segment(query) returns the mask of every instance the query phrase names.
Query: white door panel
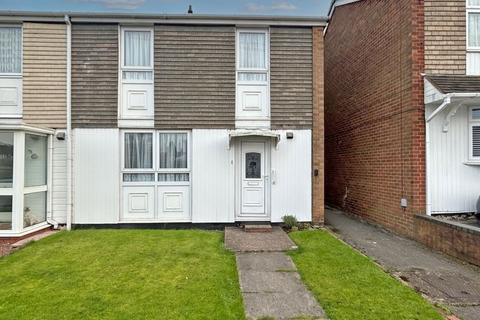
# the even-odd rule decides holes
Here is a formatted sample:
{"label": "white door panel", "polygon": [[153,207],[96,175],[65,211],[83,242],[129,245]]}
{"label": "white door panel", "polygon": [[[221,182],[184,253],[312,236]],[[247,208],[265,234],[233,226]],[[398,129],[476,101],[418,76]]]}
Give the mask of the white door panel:
{"label": "white door panel", "polygon": [[261,218],[267,218],[266,201],[266,181],[265,183],[266,176],[265,172],[268,172],[268,168],[266,168],[266,142],[241,142],[241,150],[240,155],[241,159],[240,163],[241,167],[240,188],[240,207],[239,218],[246,217]]}

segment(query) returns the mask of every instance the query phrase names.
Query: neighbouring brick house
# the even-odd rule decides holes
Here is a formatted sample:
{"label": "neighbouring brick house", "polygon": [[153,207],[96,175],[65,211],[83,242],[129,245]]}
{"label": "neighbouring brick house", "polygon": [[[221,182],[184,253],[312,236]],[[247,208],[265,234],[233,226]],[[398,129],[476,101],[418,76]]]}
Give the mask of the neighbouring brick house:
{"label": "neighbouring brick house", "polygon": [[480,74],[480,0],[337,0],[332,3],[329,23],[325,35],[326,109],[325,113],[326,183],[326,201],[364,219],[383,226],[395,232],[418,240],[432,247],[480,265],[480,233],[476,227],[445,222],[431,217],[439,215],[476,212],[480,191],[480,78],[475,76]]}
{"label": "neighbouring brick house", "polygon": [[41,13],[0,11],[0,244],[5,244],[54,225],[131,225],[257,222],[281,222],[284,215],[295,215],[299,220],[323,224],[323,87],[323,33],[326,18],[231,16],[82,13]]}

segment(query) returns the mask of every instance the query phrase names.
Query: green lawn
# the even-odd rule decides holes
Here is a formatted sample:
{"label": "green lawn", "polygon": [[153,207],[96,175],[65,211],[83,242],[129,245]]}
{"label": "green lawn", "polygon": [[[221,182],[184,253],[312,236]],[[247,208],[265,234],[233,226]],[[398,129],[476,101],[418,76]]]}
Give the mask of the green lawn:
{"label": "green lawn", "polygon": [[244,319],[241,294],[239,288],[234,255],[223,249],[222,232],[191,231],[129,230],[82,230],[60,233],[33,244],[9,256],[0,258],[0,319],[183,319]]}
{"label": "green lawn", "polygon": [[443,319],[432,306],[413,290],[404,285],[382,270],[372,261],[337,239],[326,231],[307,231],[290,233],[291,238],[298,244],[300,250],[290,253],[304,281],[317,298],[331,319],[336,320],[344,319],[348,320],[357,319],[366,320],[397,319]]}

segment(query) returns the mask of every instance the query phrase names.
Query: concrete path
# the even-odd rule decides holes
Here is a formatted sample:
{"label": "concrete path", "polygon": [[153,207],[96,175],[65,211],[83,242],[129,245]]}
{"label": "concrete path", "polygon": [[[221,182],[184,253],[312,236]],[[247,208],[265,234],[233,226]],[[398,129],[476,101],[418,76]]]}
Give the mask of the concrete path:
{"label": "concrete path", "polygon": [[366,254],[379,263],[387,270],[399,278],[407,282],[418,291],[426,295],[432,300],[445,306],[459,317],[465,320],[480,320],[480,269],[453,259],[442,254],[434,252],[415,241],[403,238],[376,227],[349,217],[337,210],[326,209],[326,224],[345,241]]}
{"label": "concrete path", "polygon": [[236,252],[237,266],[247,319],[293,319],[303,317],[310,319],[326,319],[325,314],[312,294],[306,288],[301,280],[293,261],[282,251],[291,250],[295,246],[286,233],[278,227],[271,233],[247,233],[237,228],[225,228],[225,243],[227,248]]}

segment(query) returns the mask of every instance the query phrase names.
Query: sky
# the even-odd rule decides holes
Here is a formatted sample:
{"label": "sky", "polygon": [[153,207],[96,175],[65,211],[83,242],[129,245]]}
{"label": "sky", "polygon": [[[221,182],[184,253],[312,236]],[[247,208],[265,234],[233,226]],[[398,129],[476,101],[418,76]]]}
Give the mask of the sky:
{"label": "sky", "polygon": [[306,16],[326,16],[331,0],[0,0],[0,10],[31,11],[50,11],[101,12],[152,13],[185,14],[190,3],[193,7],[194,13],[202,14],[261,15]]}

